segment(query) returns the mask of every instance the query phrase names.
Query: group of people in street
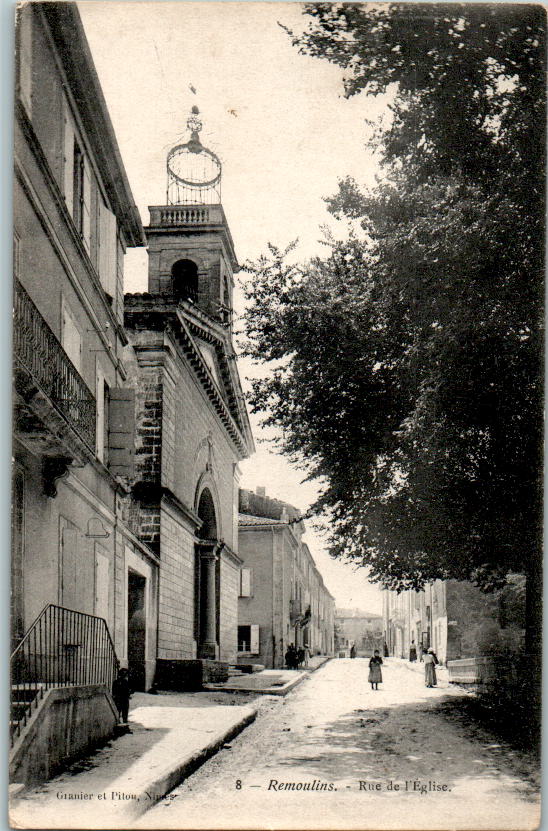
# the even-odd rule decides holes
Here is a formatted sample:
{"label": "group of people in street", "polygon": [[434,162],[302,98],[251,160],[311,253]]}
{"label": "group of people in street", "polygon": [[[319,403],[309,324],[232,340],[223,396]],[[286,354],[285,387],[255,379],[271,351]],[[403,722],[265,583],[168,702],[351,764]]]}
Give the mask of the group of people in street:
{"label": "group of people in street", "polygon": [[[431,647],[423,651],[421,645],[421,654],[420,661],[424,662],[425,674],[425,687],[432,688],[437,685],[437,678],[435,666],[440,663],[433,648]],[[369,661],[369,671],[368,680],[371,685],[371,690],[378,690],[378,684],[382,682],[382,673],[381,668],[383,660],[377,648]],[[410,646],[409,660],[413,663],[417,661],[417,651],[413,640]],[[350,657],[356,657],[352,653],[351,648]]]}
{"label": "group of people in street", "polygon": [[290,644],[285,654],[285,660],[287,668],[292,669],[300,669],[303,665],[308,667],[308,661],[310,653],[307,646],[297,648],[292,644]]}

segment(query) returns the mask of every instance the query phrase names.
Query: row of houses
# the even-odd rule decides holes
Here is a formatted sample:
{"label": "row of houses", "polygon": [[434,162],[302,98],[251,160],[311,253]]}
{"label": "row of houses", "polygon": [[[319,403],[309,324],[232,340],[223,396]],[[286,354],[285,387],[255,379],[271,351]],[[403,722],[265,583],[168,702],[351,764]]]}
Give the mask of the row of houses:
{"label": "row of houses", "polygon": [[390,655],[408,659],[411,645],[415,645],[418,654],[432,646],[440,662],[459,661],[509,652],[522,646],[525,634],[525,578],[521,575],[511,575],[505,589],[488,594],[482,592],[470,582],[453,580],[438,580],[428,584],[421,591],[407,590],[399,593],[387,590],[383,591],[383,636]]}
{"label": "row of houses", "polygon": [[282,667],[285,663],[285,653],[288,646],[306,647],[310,654],[332,654],[334,649],[334,599],[327,589],[307,544],[303,541],[304,523],[298,511],[287,503],[267,497],[264,488],[258,488],[256,494],[246,490],[240,491],[239,552],[244,561],[242,588],[240,594],[238,621],[239,661],[244,663],[246,656],[270,667]]}
{"label": "row of houses", "polygon": [[[116,717],[107,693],[118,664],[128,667],[135,689],[194,687],[225,674],[227,665],[249,660],[277,666],[289,637],[322,651],[332,651],[332,616],[325,588],[302,539],[303,521],[280,517],[278,535],[287,549],[280,567],[276,548],[267,549],[264,532],[251,546],[247,511],[239,517],[241,462],[255,450],[232,343],[232,306],[237,257],[220,198],[221,161],[201,144],[199,112],[189,118],[190,139],[169,151],[166,205],[150,207],[150,223],[143,229],[75,3],[33,3],[22,6],[18,14],[15,119],[14,238],[14,408],[11,591],[13,705],[12,709],[13,775],[17,781],[44,777],[81,748],[77,735],[57,744],[27,727],[33,709],[43,708],[51,690],[71,687],[71,694],[56,700],[57,731],[68,730],[76,698],[87,741],[97,741],[111,729]],[[129,247],[148,247],[148,293],[124,295],[124,254]],[[265,591],[276,596],[278,580],[284,587],[269,624],[253,606]]]}

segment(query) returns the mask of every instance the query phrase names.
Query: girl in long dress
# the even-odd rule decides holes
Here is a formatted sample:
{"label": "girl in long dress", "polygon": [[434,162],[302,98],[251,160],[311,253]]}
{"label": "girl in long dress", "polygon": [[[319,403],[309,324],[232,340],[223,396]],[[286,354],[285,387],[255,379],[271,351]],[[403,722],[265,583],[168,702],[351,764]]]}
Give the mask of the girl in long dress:
{"label": "girl in long dress", "polygon": [[371,684],[372,690],[378,690],[378,683],[382,683],[382,677],[381,666],[383,662],[382,658],[380,657],[379,650],[375,650],[374,653],[369,662],[369,673],[368,680]]}
{"label": "girl in long dress", "polygon": [[425,684],[428,689],[436,686],[437,682],[435,667],[436,664],[439,663],[437,658],[435,655],[433,648],[429,648],[424,657],[425,673]]}

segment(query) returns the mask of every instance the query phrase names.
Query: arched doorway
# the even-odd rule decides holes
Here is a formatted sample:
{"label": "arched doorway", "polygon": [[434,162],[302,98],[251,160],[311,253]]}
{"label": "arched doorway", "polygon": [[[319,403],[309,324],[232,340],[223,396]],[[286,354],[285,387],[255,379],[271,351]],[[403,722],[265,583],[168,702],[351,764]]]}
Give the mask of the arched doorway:
{"label": "arched doorway", "polygon": [[197,644],[198,658],[218,659],[219,627],[218,611],[219,607],[220,573],[218,552],[219,546],[217,521],[215,507],[211,491],[206,487],[202,492],[198,502],[197,513],[202,522],[195,548],[195,637]]}
{"label": "arched doorway", "polygon": [[186,259],[181,259],[174,263],[171,270],[173,293],[176,300],[191,300],[193,303],[198,301],[199,282],[197,265],[192,260]]}

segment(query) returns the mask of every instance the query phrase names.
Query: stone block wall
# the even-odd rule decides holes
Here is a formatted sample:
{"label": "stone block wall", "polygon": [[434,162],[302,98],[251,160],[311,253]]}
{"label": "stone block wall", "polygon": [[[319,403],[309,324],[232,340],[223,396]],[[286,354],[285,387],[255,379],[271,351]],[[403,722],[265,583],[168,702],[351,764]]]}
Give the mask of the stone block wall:
{"label": "stone block wall", "polygon": [[195,657],[196,649],[194,638],[194,543],[192,531],[186,527],[182,520],[177,520],[173,512],[163,505],[161,511],[161,526],[159,598],[158,633],[158,657],[172,659],[189,659]]}
{"label": "stone block wall", "polygon": [[220,570],[220,607],[219,611],[220,619],[220,631],[219,656],[220,660],[230,663],[236,663],[237,655],[238,596],[239,592],[239,569],[235,564],[221,555]]}
{"label": "stone block wall", "polygon": [[158,367],[142,369],[139,385],[136,390],[136,480],[147,482],[159,482],[161,473],[162,449],[162,410],[163,398],[162,369]]}

